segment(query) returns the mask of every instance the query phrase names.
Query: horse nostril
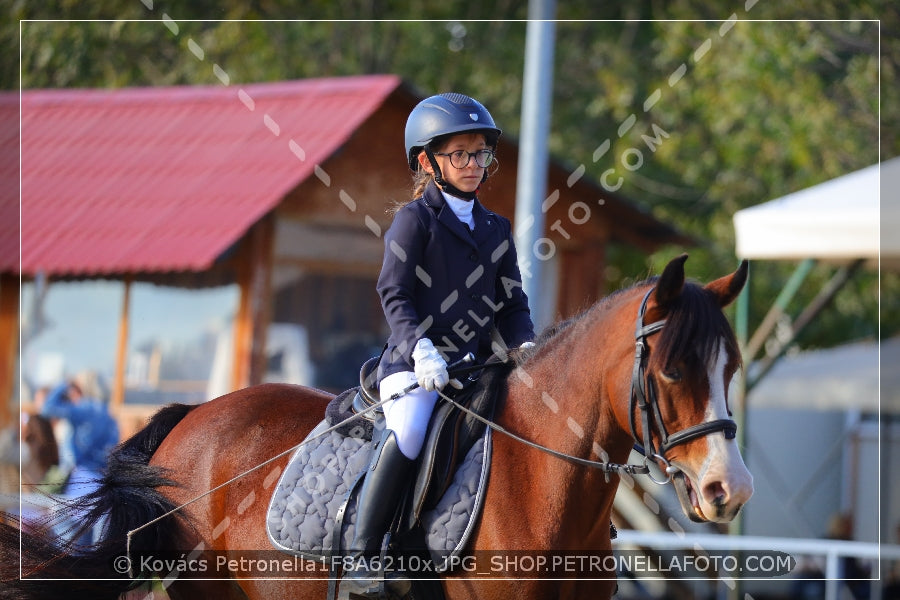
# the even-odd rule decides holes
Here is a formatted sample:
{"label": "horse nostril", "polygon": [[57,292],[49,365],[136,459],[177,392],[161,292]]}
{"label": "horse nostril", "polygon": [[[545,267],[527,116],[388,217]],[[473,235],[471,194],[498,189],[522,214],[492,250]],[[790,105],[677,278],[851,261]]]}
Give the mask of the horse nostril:
{"label": "horse nostril", "polygon": [[715,506],[722,507],[727,504],[728,495],[722,483],[718,481],[714,481],[704,486],[703,491],[703,496],[706,501]]}

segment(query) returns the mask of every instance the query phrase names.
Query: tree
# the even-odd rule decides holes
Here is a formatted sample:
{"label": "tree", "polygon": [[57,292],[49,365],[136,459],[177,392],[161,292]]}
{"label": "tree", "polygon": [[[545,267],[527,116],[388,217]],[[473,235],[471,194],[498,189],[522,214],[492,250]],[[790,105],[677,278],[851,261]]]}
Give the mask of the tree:
{"label": "tree", "polygon": [[[727,9],[707,1],[679,0],[662,5],[647,1],[621,6],[579,2],[558,5],[551,147],[553,156],[597,179],[610,168],[622,179],[621,193],[702,242],[692,252],[691,271],[704,280],[734,267],[733,212],[866,166],[900,153],[900,102],[897,82],[900,53],[899,11],[887,1],[764,3]],[[97,5],[61,0],[34,6],[6,1],[3,10],[15,20],[45,18],[134,19],[126,22],[26,22],[21,25],[22,87],[117,87],[129,85],[224,84],[258,81],[382,72],[397,73],[424,95],[452,89],[482,97],[506,133],[515,137],[519,129],[525,32],[526,3],[509,0],[488,6],[452,1],[440,3],[348,0],[338,3],[313,0],[300,10],[283,0],[178,4],[148,0],[115,0]],[[822,347],[854,335],[877,334],[879,278],[870,274],[840,293],[838,308],[815,322],[801,342]],[[642,276],[681,249],[667,249],[648,258],[617,248],[612,254],[622,281]],[[897,275],[883,274],[881,315],[885,335],[900,331]],[[760,263],[753,271],[759,297],[772,297],[785,276],[786,266]],[[20,72],[6,63],[0,73],[4,88],[16,89]],[[226,21],[222,19],[300,18],[305,22]],[[764,22],[799,17],[838,19],[826,22]],[[819,268],[811,283],[820,283],[829,273]],[[2,29],[6,41],[18,39],[9,28]],[[753,320],[767,307],[754,303]],[[378,21],[340,21],[348,18],[383,19]],[[610,142],[607,152],[597,152],[605,140]],[[412,18],[433,21],[394,21]]]}

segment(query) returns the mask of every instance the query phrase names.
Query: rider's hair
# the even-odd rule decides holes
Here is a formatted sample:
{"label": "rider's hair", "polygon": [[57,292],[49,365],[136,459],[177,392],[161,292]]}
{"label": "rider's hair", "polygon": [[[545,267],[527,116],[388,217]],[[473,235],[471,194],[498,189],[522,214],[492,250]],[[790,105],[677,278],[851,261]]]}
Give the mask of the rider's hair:
{"label": "rider's hair", "polygon": [[[404,206],[413,200],[422,196],[428,184],[434,181],[434,175],[419,166],[413,175],[413,184],[411,190],[411,195],[408,199],[401,201],[397,201],[390,204],[387,210],[389,214],[393,215]],[[443,140],[438,139],[439,145]]]}
{"label": "rider's hair", "polygon": [[422,196],[428,184],[434,180],[434,176],[424,169],[419,168],[413,177],[413,184],[412,199]]}

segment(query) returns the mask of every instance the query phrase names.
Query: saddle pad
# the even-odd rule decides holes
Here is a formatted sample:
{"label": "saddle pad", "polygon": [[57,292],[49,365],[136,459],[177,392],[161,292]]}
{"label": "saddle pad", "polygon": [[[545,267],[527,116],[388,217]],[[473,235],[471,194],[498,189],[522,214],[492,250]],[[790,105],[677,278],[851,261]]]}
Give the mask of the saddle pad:
{"label": "saddle pad", "polygon": [[[315,559],[324,559],[338,554],[352,543],[356,513],[356,494],[348,498],[361,474],[368,467],[373,447],[372,442],[331,432],[321,438],[301,445],[291,458],[275,489],[267,514],[267,534],[274,547],[289,554]],[[473,445],[455,474],[453,481],[434,509],[422,513],[421,522],[426,535],[426,544],[437,568],[454,563],[445,558],[459,555],[475,526],[483,502],[489,470],[491,443],[491,430],[487,429],[480,443]],[[308,435],[307,440],[314,438],[329,428],[324,420]],[[335,545],[335,525],[342,511],[343,521],[338,541]]]}

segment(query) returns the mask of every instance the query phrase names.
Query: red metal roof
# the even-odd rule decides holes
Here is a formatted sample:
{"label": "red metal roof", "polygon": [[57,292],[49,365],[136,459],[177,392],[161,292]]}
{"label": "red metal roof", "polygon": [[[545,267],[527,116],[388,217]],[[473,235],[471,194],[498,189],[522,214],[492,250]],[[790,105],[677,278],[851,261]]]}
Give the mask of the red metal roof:
{"label": "red metal roof", "polygon": [[18,94],[0,94],[0,272],[17,272],[19,256],[19,161]]}
{"label": "red metal roof", "polygon": [[[223,87],[179,87],[96,90],[81,89],[24,91],[21,96],[21,272],[62,275],[205,270],[257,220],[277,205],[284,195],[313,173],[315,168],[333,154],[402,82],[396,76],[359,76]],[[9,265],[9,216],[17,217],[5,190],[1,198],[0,271],[19,270],[16,261]],[[16,94],[5,94],[0,103],[2,122],[15,107]],[[15,133],[0,129],[0,146],[15,144]],[[0,183],[10,182],[7,165],[0,168]]]}

